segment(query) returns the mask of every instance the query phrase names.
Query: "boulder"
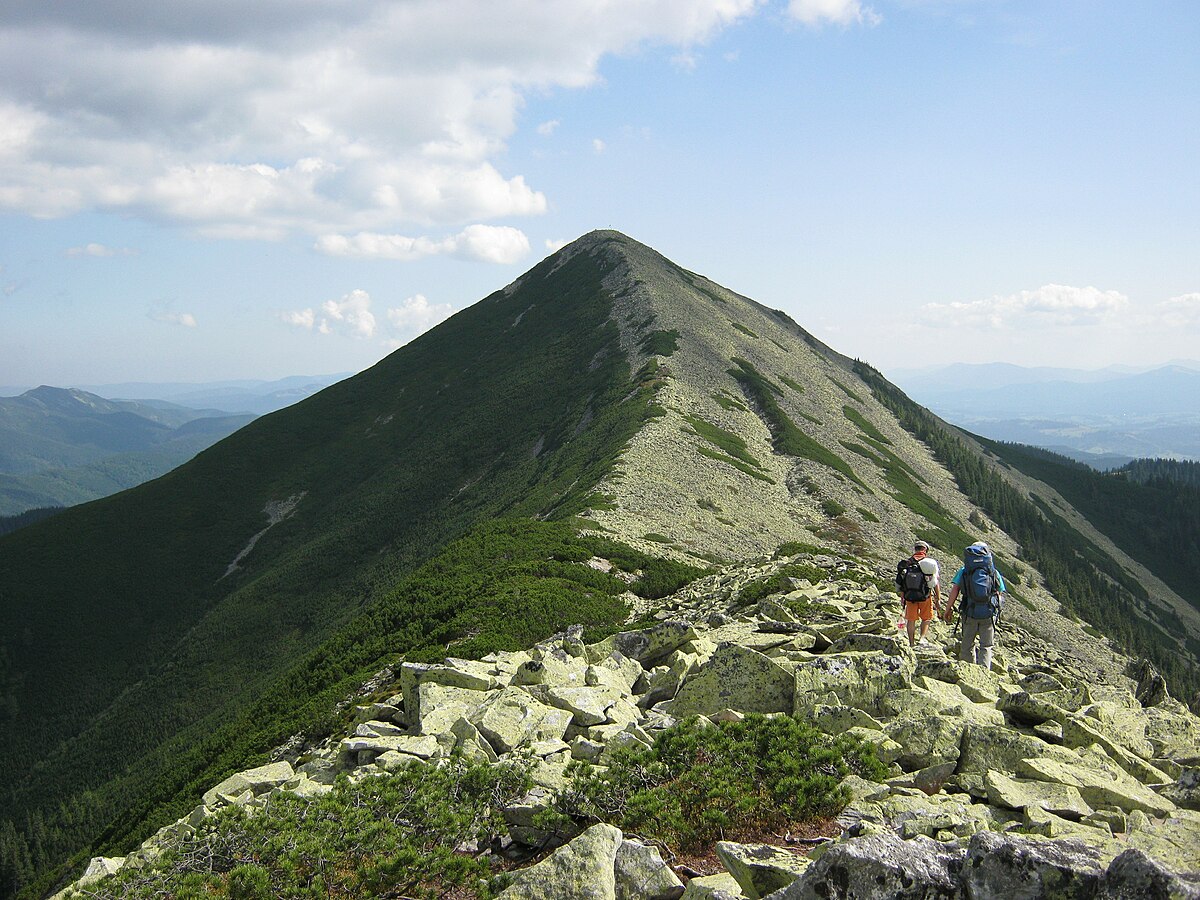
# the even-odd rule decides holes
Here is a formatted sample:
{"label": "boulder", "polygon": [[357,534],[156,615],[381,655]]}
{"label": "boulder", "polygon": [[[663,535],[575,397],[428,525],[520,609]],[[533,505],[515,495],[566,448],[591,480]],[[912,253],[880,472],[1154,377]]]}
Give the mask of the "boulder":
{"label": "boulder", "polygon": [[583,686],[553,686],[547,689],[544,695],[544,700],[551,705],[570,713],[575,724],[585,727],[604,723],[607,719],[607,710],[626,694],[613,687],[593,687]]}
{"label": "boulder", "polygon": [[975,702],[996,702],[1000,696],[1000,681],[996,675],[980,666],[959,660],[934,659],[922,661],[917,670],[918,674],[957,685],[967,698]]}
{"label": "boulder", "polygon": [[204,794],[203,801],[206,806],[213,807],[222,804],[236,802],[237,798],[248,792],[253,796],[267,791],[292,779],[295,773],[291,765],[285,761],[266,765],[232,775]]}
{"label": "boulder", "polygon": [[[432,665],[406,662],[401,665],[398,676],[403,700],[402,722],[407,725],[415,727],[421,720],[421,707],[423,698],[417,689],[424,684],[434,684],[450,688],[480,692],[498,687],[500,683],[496,678],[476,671],[467,671],[448,664]],[[456,696],[437,692],[432,695],[426,693],[425,697]],[[422,728],[425,733],[436,733],[435,731]]]}
{"label": "boulder", "polygon": [[551,688],[582,687],[586,685],[588,663],[583,659],[572,656],[561,650],[535,651],[533,658],[521,665],[514,674],[510,684],[514,686],[544,685]]}
{"label": "boulder", "polygon": [[1033,757],[1022,760],[1018,766],[1018,773],[1032,779],[1076,787],[1085,801],[1094,806],[1114,805],[1126,811],[1141,810],[1158,815],[1166,814],[1175,809],[1175,805],[1114,766],[1108,772],[1082,761],[1076,763],[1043,757]]}
{"label": "boulder", "polygon": [[1128,816],[1126,838],[1128,845],[1144,852],[1160,863],[1176,871],[1193,875],[1200,875],[1200,813],[1188,810],[1177,810],[1163,819],[1152,819],[1139,809]]}
{"label": "boulder", "polygon": [[716,844],[716,854],[729,873],[736,879],[742,891],[749,900],[756,900],[789,885],[806,870],[812,860],[785,849],[765,844],[744,844],[722,841]]}
{"label": "boulder", "polygon": [[376,756],[393,751],[399,753],[422,759],[429,759],[439,755],[440,744],[437,735],[397,735],[384,737],[354,737],[345,739],[340,743],[341,752],[351,754],[369,754]]}
{"label": "boulder", "polygon": [[989,803],[1015,810],[1024,810],[1028,808],[1037,808],[1065,818],[1078,820],[1092,814],[1093,810],[1083,799],[1078,790],[1072,786],[1033,780],[1011,778],[994,770],[986,772],[985,781]]}
{"label": "boulder", "polygon": [[1032,694],[1026,691],[1017,691],[1008,694],[997,701],[996,708],[1007,714],[1015,724],[1029,726],[1038,725],[1048,721],[1062,721],[1067,714],[1065,710],[1056,705],[1048,699],[1051,693]]}
{"label": "boulder", "polygon": [[1191,810],[1200,810],[1200,768],[1185,768],[1176,782],[1160,789],[1159,793],[1180,807]]}
{"label": "boulder", "polygon": [[510,687],[489,696],[488,700],[468,718],[498,754],[508,753],[525,744],[549,738],[562,739],[571,720],[571,713],[541,703],[519,688]]}
{"label": "boulder", "polygon": [[673,700],[663,705],[668,713],[679,718],[691,715],[708,715],[727,708],[737,709],[744,712],[775,713],[792,713],[794,678],[787,669],[757,651],[730,644],[720,646],[707,663],[686,679]]}
{"label": "boulder", "polygon": [[961,874],[968,896],[982,898],[1038,898],[1045,897],[1086,899],[1093,897],[1103,872],[1098,851],[1079,841],[1050,841],[1038,838],[980,832],[971,839]]}
{"label": "boulder", "polygon": [[596,824],[540,862],[514,873],[510,884],[498,896],[498,900],[616,900],[615,861],[623,839],[620,829],[604,824]]}
{"label": "boulder", "polygon": [[1200,884],[1195,881],[1187,881],[1164,867],[1138,849],[1128,849],[1113,860],[1100,880],[1096,894],[1096,900],[1130,900],[1135,897],[1153,900],[1200,900]]}
{"label": "boulder", "polygon": [[614,650],[647,668],[698,636],[695,631],[687,622],[665,621],[643,630],[617,633],[597,644],[586,647],[588,661],[596,662],[610,655]]}
{"label": "boulder", "polygon": [[1080,762],[1078,755],[1037,738],[1004,726],[968,724],[965,729],[955,779],[960,786],[975,796],[984,798],[988,795],[984,778],[990,769],[1011,776],[1017,775],[1022,759],[1041,757],[1075,763]]}
{"label": "boulder", "polygon": [[797,666],[795,677],[795,705],[797,710],[807,710],[818,704],[855,706],[868,711],[874,710],[880,698],[889,692],[910,687],[916,663],[911,654],[891,655],[880,652],[848,653],[820,656]]}
{"label": "boulder", "polygon": [[960,755],[960,744],[966,725],[961,719],[937,715],[918,718],[906,716],[894,720],[885,726],[884,732],[902,748],[896,760],[905,771],[914,771],[933,766],[956,762]]}
{"label": "boulder", "polygon": [[744,896],[737,881],[732,875],[723,872],[714,875],[697,877],[690,879],[684,892],[681,896],[682,900],[741,900]]}
{"label": "boulder", "polygon": [[421,734],[436,735],[446,732],[459,718],[471,716],[484,703],[497,693],[444,685],[430,681],[418,685],[413,689],[414,705],[410,724]]}
{"label": "boulder", "polygon": [[832,846],[822,854],[790,885],[770,895],[770,900],[944,900],[961,897],[958,875],[965,852],[926,838],[905,841],[887,830],[879,833],[852,838]]}
{"label": "boulder", "polygon": [[684,886],[673,870],[663,861],[658,848],[630,839],[624,839],[617,850],[614,867],[616,900],[675,900],[684,893]]}
{"label": "boulder", "polygon": [[852,727],[861,727],[882,732],[884,726],[868,713],[851,706],[837,706],[817,705],[812,708],[808,717],[812,724],[824,733],[831,736],[839,735]]}

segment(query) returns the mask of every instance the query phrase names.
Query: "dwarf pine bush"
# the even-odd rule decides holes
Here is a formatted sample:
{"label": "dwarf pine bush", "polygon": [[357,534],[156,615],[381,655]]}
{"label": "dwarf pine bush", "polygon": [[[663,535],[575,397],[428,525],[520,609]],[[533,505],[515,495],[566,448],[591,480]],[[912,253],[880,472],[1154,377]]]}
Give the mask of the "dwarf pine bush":
{"label": "dwarf pine bush", "polygon": [[848,773],[879,781],[886,773],[872,747],[847,736],[830,737],[794,717],[751,715],[741,722],[713,724],[695,717],[662,732],[649,749],[619,751],[606,771],[576,764],[568,787],[559,797],[558,812],[575,819],[603,821],[680,850],[702,849],[717,840],[783,828],[789,825],[832,816],[842,809],[849,798],[839,783]]}

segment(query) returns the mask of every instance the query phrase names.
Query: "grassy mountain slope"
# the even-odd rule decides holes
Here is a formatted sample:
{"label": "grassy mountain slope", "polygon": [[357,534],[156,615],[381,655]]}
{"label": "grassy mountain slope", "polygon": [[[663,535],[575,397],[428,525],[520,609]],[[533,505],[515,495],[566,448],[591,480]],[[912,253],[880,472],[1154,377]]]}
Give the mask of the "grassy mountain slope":
{"label": "grassy mountain slope", "polygon": [[[270,679],[388,591],[404,573],[479,521],[502,515],[570,516],[650,409],[622,350],[602,283],[606,263],[599,255],[579,254],[559,267],[547,260],[513,290],[495,293],[366,372],[287,410],[262,418],[154,483],[69,511],[0,539],[0,625],[4,708],[0,760],[8,772],[0,807],[20,814],[98,788],[119,772],[170,763],[151,759],[156,747],[209,716],[225,720],[254,700]],[[232,565],[264,529],[248,554]]]}
{"label": "grassy mountain slope", "polygon": [[[462,582],[455,557],[492,546],[502,559],[479,558],[483,571],[526,553],[546,538],[527,530],[534,518],[573,522],[628,546],[628,567],[652,570],[651,555],[696,565],[769,553],[785,541],[839,548],[888,571],[920,535],[948,562],[972,539],[986,534],[1017,590],[1012,616],[1100,671],[1120,673],[1126,662],[1111,645],[1059,611],[1078,591],[1070,578],[1034,569],[1086,571],[1087,590],[1125,577],[1102,556],[1067,558],[1078,545],[1044,551],[1058,527],[1022,497],[992,502],[998,467],[865,366],[831,351],[787,317],[721,287],[615,232],[596,232],[563,249],[505,289],[465,310],[364,373],[248,426],[163,478],[117,496],[75,508],[0,539],[0,762],[9,774],[0,802],[49,864],[84,846],[117,850],[180,812],[222,774],[243,767],[294,732],[319,727],[348,682],[395,658],[454,646],[463,655],[531,636],[575,612],[596,625],[618,609],[553,584],[502,580],[507,589],[441,590],[411,580],[424,562]],[[488,522],[502,517],[524,523],[507,550],[487,536]],[[584,545],[562,537],[572,547],[532,558],[575,562]],[[460,537],[474,550],[446,549]]]}

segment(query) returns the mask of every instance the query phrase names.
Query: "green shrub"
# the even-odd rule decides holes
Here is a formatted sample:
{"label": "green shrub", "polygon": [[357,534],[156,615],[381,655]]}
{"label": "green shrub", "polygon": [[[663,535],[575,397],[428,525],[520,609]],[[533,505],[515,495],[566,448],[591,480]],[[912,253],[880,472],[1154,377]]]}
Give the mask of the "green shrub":
{"label": "green shrub", "polygon": [[757,339],[759,335],[749,328],[737,322],[731,322],[734,328],[750,337]]}
{"label": "green shrub", "polygon": [[524,768],[513,765],[493,766],[456,759],[440,766],[416,762],[392,775],[369,778],[353,785],[343,779],[330,794],[310,799],[282,793],[252,814],[241,807],[230,807],[202,823],[194,835],[181,839],[148,868],[124,870],[105,883],[105,896],[130,898],[179,897],[267,900],[274,898],[315,898],[488,896],[480,881],[493,873],[487,860],[456,851],[463,843],[476,842],[482,847],[506,830],[500,808],[522,796],[532,784]]}
{"label": "green shrub", "polygon": [[838,782],[850,773],[881,781],[887,771],[874,755],[874,748],[845,736],[829,738],[807,723],[792,717],[751,715],[741,722],[701,725],[698,719],[689,719],[660,733],[650,749],[619,751],[603,773],[584,764],[575,766],[567,789],[558,797],[559,812],[577,819],[607,822],[678,850],[703,849],[716,840],[785,829],[789,825],[836,815],[849,798]]}
{"label": "green shrub", "polygon": [[673,330],[658,330],[651,333],[642,341],[641,347],[648,354],[667,357],[673,354],[678,348],[679,331]]}
{"label": "green shrub", "polygon": [[824,554],[828,552],[825,548],[819,547],[815,545],[796,541],[789,541],[781,544],[774,552],[774,557],[779,558],[797,555],[801,553]]}
{"label": "green shrub", "polygon": [[777,452],[812,460],[825,465],[841,473],[856,483],[866,487],[846,462],[827,448],[800,430],[779,405],[774,395],[782,394],[780,389],[763,376],[746,360],[734,357],[733,361],[737,368],[728,371],[757,404],[771,432],[774,446]]}
{"label": "green shrub", "polygon": [[827,516],[832,517],[841,515],[846,512],[846,508],[841,504],[835,500],[831,499],[824,499],[821,504],[823,510]]}
{"label": "green shrub", "polygon": [[804,387],[792,379],[784,375],[779,376],[781,382],[798,393],[804,393]]}

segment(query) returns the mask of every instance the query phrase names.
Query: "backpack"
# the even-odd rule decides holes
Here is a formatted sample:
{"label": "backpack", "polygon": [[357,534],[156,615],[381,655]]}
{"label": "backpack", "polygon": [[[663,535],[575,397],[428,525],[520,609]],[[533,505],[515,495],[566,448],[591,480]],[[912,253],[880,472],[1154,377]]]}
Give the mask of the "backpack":
{"label": "backpack", "polygon": [[925,574],[921,569],[918,561],[911,557],[898,563],[897,568],[896,583],[901,590],[903,599],[907,602],[921,602],[929,598],[932,591]]}
{"label": "backpack", "polygon": [[975,544],[966,548],[963,558],[963,570],[960,587],[962,614],[974,619],[990,619],[998,617],[1002,604],[999,577],[990,551],[985,545]]}

